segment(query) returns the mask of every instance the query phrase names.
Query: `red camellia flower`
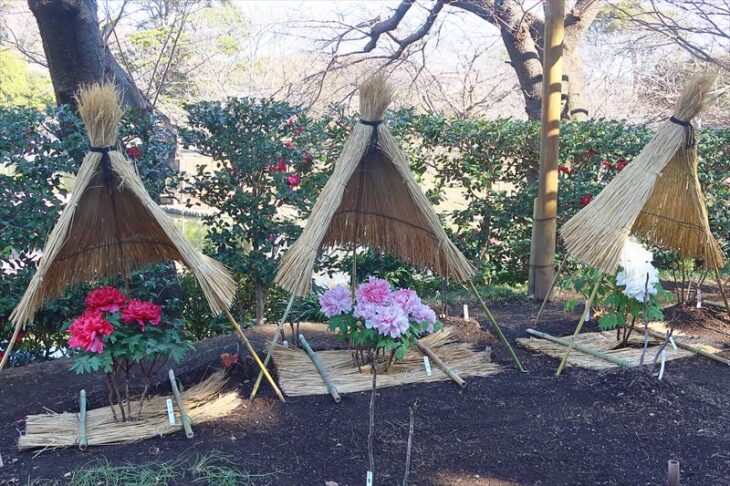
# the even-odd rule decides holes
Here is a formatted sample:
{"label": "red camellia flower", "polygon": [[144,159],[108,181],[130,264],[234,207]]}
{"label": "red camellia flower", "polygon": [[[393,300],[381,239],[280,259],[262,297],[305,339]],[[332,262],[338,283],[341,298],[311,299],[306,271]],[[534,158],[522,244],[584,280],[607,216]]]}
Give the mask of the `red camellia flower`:
{"label": "red camellia flower", "polygon": [[82,349],[88,352],[98,353],[102,353],[104,348],[103,337],[112,334],[114,328],[110,323],[99,315],[83,315],[74,320],[68,331],[71,336],[68,342],[69,346]]}
{"label": "red camellia flower", "polygon": [[310,164],[312,163],[313,159],[313,158],[312,154],[308,153],[305,153],[304,155],[304,159],[305,163]]}
{"label": "red camellia flower", "polygon": [[297,136],[298,135],[300,135],[303,131],[303,127],[302,125],[298,125],[296,129]]}
{"label": "red camellia flower", "polygon": [[293,187],[294,187],[298,186],[301,182],[301,177],[295,174],[291,174],[287,179],[288,184]]}
{"label": "red camellia flower", "polygon": [[592,149],[588,149],[584,154],[585,157],[588,158],[589,158],[595,155],[595,153]]}
{"label": "red camellia flower", "polygon": [[585,194],[580,197],[580,201],[581,205],[585,207],[587,205],[592,201],[593,197],[591,194]]}
{"label": "red camellia flower", "polygon": [[145,327],[146,322],[155,326],[160,324],[161,316],[161,307],[150,302],[133,299],[127,305],[121,313],[121,320],[127,324],[135,323],[139,324],[143,332]]}
{"label": "red camellia flower", "polygon": [[610,161],[604,159],[604,160],[601,161],[601,163],[605,168],[609,170],[613,169],[613,166]]}
{"label": "red camellia flower", "polygon": [[616,169],[619,171],[623,170],[628,164],[630,162],[624,158],[620,158],[619,160],[618,158],[616,165]]}
{"label": "red camellia flower", "polygon": [[275,170],[278,172],[286,172],[288,168],[288,167],[284,158],[282,157],[281,157],[275,166]]}
{"label": "red camellia flower", "polygon": [[85,303],[87,304],[87,312],[92,313],[105,312],[117,312],[123,308],[126,298],[118,289],[110,287],[102,287],[89,293],[85,299]]}
{"label": "red camellia flower", "polygon": [[22,330],[20,330],[16,338],[15,343],[18,345],[22,344],[25,334],[26,333]]}
{"label": "red camellia flower", "polygon": [[562,166],[560,166],[558,167],[559,173],[564,174],[570,174],[571,170],[569,167],[560,165]]}
{"label": "red camellia flower", "polygon": [[294,145],[293,140],[289,139],[286,139],[283,141],[283,145],[288,148],[292,148]]}
{"label": "red camellia flower", "polygon": [[143,154],[141,150],[136,146],[131,146],[127,148],[126,152],[129,157],[134,158],[141,158]]}

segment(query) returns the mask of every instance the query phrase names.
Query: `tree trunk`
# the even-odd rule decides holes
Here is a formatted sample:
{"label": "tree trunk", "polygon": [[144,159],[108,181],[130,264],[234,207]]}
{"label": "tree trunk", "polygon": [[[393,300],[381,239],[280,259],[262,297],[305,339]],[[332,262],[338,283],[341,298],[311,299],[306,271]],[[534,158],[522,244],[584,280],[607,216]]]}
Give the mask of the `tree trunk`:
{"label": "tree trunk", "polygon": [[28,4],[37,21],[57,103],[62,104],[74,104],[74,95],[81,86],[113,78],[120,87],[125,105],[147,111],[151,109],[150,103],[140,94],[129,76],[118,64],[102,40],[97,14],[97,4],[95,0],[28,0]]}
{"label": "tree trunk", "polygon": [[256,279],[254,284],[255,290],[256,325],[265,325],[265,313],[267,298],[268,290],[265,285]]}

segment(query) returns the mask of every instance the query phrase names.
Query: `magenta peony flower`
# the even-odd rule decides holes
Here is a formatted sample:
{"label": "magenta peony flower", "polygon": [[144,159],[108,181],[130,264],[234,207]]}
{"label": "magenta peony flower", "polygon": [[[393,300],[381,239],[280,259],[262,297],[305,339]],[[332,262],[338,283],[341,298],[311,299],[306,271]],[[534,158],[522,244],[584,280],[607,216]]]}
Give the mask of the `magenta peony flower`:
{"label": "magenta peony flower", "polygon": [[327,318],[348,312],[352,310],[352,302],[350,290],[342,285],[338,285],[333,288],[328,290],[321,295],[319,301],[323,313]]}
{"label": "magenta peony flower", "polygon": [[428,306],[422,303],[418,303],[420,304],[416,306],[411,311],[411,316],[412,320],[421,325],[422,330],[430,332],[433,332],[433,328],[436,321],[436,315],[434,311]]}
{"label": "magenta peony flower", "polygon": [[371,276],[367,282],[361,284],[356,291],[356,298],[357,304],[371,304],[382,305],[386,304],[391,292],[390,286],[387,281]]}
{"label": "magenta peony flower", "polygon": [[103,287],[90,292],[85,299],[85,302],[87,306],[87,311],[94,312],[94,311],[117,312],[123,308],[126,298],[118,289],[111,287]]}
{"label": "magenta peony flower", "polygon": [[103,337],[112,334],[114,328],[109,322],[102,318],[100,314],[94,315],[84,315],[74,320],[68,330],[71,336],[68,342],[70,347],[83,349],[88,352],[98,353],[102,353],[104,349]]}
{"label": "magenta peony flower", "polygon": [[150,302],[138,300],[130,300],[121,315],[121,320],[127,324],[136,323],[140,326],[143,333],[145,329],[145,322],[155,326],[159,325],[161,318],[161,307]]}
{"label": "magenta peony flower", "polygon": [[376,329],[382,336],[389,336],[394,339],[399,337],[406,332],[409,326],[409,320],[407,315],[399,305],[391,305],[378,308],[374,316],[366,321],[366,327]]}
{"label": "magenta peony flower", "polygon": [[390,302],[399,306],[407,313],[410,313],[417,306],[421,305],[421,301],[416,292],[411,289],[399,289],[392,292],[390,296]]}

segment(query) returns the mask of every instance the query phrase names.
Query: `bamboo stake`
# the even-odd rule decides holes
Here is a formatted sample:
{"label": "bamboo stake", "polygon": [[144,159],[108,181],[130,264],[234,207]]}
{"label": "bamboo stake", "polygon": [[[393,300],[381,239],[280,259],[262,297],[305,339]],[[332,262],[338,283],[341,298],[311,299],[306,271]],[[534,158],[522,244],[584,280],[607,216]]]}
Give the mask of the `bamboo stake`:
{"label": "bamboo stake", "polygon": [[[292,294],[282,317],[277,326],[275,334],[267,352],[263,363],[265,368],[268,365],[272,357],[275,345],[278,341],[291,309],[295,298],[295,294]],[[250,396],[250,400],[254,400],[263,377],[263,371],[260,371]]]}
{"label": "bamboo stake", "polygon": [[562,271],[563,266],[567,258],[567,255],[561,262],[549,288],[547,295],[545,296],[535,319],[534,326],[538,323],[541,315],[546,304],[552,295],[553,290]]}
{"label": "bamboo stake", "polygon": [[300,342],[317,370],[326,386],[328,391],[336,403],[340,403],[341,398],[334,384],[332,384],[329,372],[316,355],[302,334],[300,334],[299,337]]}
{"label": "bamboo stake", "polygon": [[[686,343],[680,342],[675,338],[674,340],[677,347],[690,351],[696,354],[729,366],[730,366],[730,360],[716,355],[703,350],[699,348]],[[653,337],[660,339],[664,339],[666,337],[664,335],[653,330],[649,329],[649,334]]]}
{"label": "bamboo stake", "polygon": [[678,460],[672,459],[668,461],[668,475],[667,486],[680,486],[680,465]]}
{"label": "bamboo stake", "polygon": [[572,347],[579,351],[592,356],[600,358],[622,367],[631,367],[630,363],[624,360],[582,345],[574,343],[574,341],[571,341],[550,335],[550,334],[545,333],[528,328],[526,332],[531,335],[545,339],[564,346]]}
{"label": "bamboo stake", "polygon": [[517,369],[522,372],[526,372],[511,346],[494,317],[479,294],[472,280],[470,278],[469,282],[471,289],[475,296],[478,300],[488,319],[489,320],[502,343],[506,346]]}
{"label": "bamboo stake", "polygon": [[575,344],[575,340],[581,330],[589,311],[590,311],[593,302],[603,278],[603,274],[600,274],[589,297],[579,322],[574,332],[572,341],[565,353],[557,370],[556,371],[555,375],[559,376],[566,365],[569,355]]}
{"label": "bamboo stake", "polygon": [[421,352],[429,357],[429,359],[435,363],[444,373],[462,388],[466,388],[466,382],[460,377],[451,369],[430,349],[422,343],[417,339],[415,339],[414,342]]}
{"label": "bamboo stake", "polygon": [[719,270],[716,266],[715,270],[715,274],[717,281],[718,286],[725,305],[726,311],[727,309],[728,316],[730,316],[730,305],[729,305],[727,296],[724,289],[719,271]]}
{"label": "bamboo stake", "polygon": [[0,360],[0,371],[3,370],[9,358],[18,335],[23,325],[19,322],[15,324],[15,328],[4,354],[1,362]]}
{"label": "bamboo stake", "polygon": [[169,371],[169,378],[171,385],[171,387],[179,409],[181,418],[181,422],[187,438],[190,439],[194,437],[189,417],[184,405],[175,377],[174,371],[171,368]]}
{"label": "bamboo stake", "polygon": [[80,401],[79,424],[79,436],[78,443],[79,449],[83,451],[87,449],[88,445],[88,440],[86,431],[87,405],[86,396],[86,392],[83,388],[80,392]]}
{"label": "bamboo stake", "polygon": [[287,402],[276,383],[268,371],[265,365],[261,361],[258,355],[243,332],[240,326],[236,321],[227,308],[223,308],[231,324],[238,335],[257,364],[272,387],[277,396],[282,402]]}

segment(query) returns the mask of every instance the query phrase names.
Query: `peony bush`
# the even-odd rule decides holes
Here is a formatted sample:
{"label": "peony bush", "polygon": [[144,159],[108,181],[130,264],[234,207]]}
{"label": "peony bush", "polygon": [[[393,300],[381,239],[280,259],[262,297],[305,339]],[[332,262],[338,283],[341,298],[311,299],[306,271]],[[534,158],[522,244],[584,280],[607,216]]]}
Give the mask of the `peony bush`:
{"label": "peony bush", "polygon": [[135,299],[130,299],[114,287],[104,287],[91,291],[84,300],[86,307],[83,313],[67,326],[68,346],[76,350],[72,369],[78,373],[101,372],[108,374],[109,398],[113,410],[117,407],[120,413],[117,417],[127,421],[132,418],[130,390],[136,384],[132,382],[135,377],[141,377],[144,387],[137,409],[137,418],[141,412],[147,392],[156,372],[170,360],[178,363],[192,347],[191,343],[183,337],[183,322],[178,319],[163,318],[162,307],[151,302]]}
{"label": "peony bush", "polygon": [[323,293],[319,300],[322,313],[328,318],[329,329],[342,339],[346,339],[362,358],[364,352],[374,352],[376,356],[388,354],[386,368],[395,358],[396,362],[403,358],[412,342],[424,333],[437,331],[442,327],[433,310],[424,303],[413,289],[395,289],[385,280],[370,276],[367,281],[358,286],[354,293],[355,301],[350,290],[342,285],[337,286]]}

